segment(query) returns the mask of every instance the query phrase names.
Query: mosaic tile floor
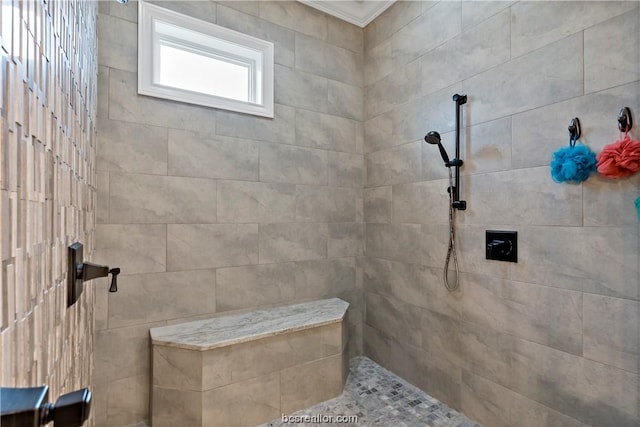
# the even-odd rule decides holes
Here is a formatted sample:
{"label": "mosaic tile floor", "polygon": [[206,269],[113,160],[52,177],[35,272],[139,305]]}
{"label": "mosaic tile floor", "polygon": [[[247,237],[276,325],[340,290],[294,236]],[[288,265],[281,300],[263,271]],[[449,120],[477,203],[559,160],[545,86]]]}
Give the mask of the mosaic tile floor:
{"label": "mosaic tile floor", "polygon": [[463,415],[428,395],[382,367],[366,357],[357,357],[350,360],[350,374],[344,391],[341,396],[289,415],[294,416],[324,417],[328,418],[342,416],[357,416],[357,422],[318,422],[317,418],[308,422],[284,422],[280,418],[260,427],[303,426],[353,426],[364,427],[373,426],[396,427],[481,427],[480,425],[469,420]]}

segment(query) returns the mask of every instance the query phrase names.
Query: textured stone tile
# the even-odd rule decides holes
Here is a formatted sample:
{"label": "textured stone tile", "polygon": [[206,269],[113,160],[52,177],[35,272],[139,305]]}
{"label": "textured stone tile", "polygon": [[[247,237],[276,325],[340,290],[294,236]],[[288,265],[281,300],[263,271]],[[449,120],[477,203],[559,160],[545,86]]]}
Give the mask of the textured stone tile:
{"label": "textured stone tile", "polygon": [[510,59],[510,33],[509,20],[510,14],[507,10],[487,20],[480,25],[465,32],[447,42],[428,52],[420,58],[422,69],[422,94],[428,94],[434,92],[507,61]]}
{"label": "textured stone tile", "polygon": [[258,18],[250,15],[258,15],[260,11],[254,10],[238,10],[247,5],[259,8],[259,2],[242,2],[232,1],[227,2],[223,5],[218,2],[217,7],[217,24],[221,26],[274,43],[274,62],[286,66],[293,67],[295,60],[295,33],[292,31]]}
{"label": "textured stone tile", "polygon": [[393,112],[391,111],[388,113],[382,114],[364,122],[364,152],[369,153],[400,144],[393,136]]}
{"label": "textured stone tile", "polygon": [[472,274],[464,274],[461,279],[466,289],[462,299],[462,316],[466,321],[492,328],[492,329],[578,355],[582,355],[582,310],[583,298],[581,293],[527,283],[498,279]]}
{"label": "textured stone tile", "polygon": [[296,186],[292,184],[266,183],[235,181],[217,181],[217,209],[218,223],[254,223],[277,222],[291,222],[295,220]]}
{"label": "textured stone tile", "polygon": [[220,268],[216,269],[216,308],[220,311],[224,311],[261,306],[265,305],[285,303],[294,300],[296,291],[296,272],[294,263],[281,263],[279,264],[267,264],[255,266]]}
{"label": "textured stone tile", "polygon": [[[583,94],[583,70],[581,66],[583,57],[583,46],[581,34],[577,34],[566,38],[467,79],[463,83],[463,89],[466,93],[473,94],[469,101],[474,104],[474,113],[470,120],[472,124],[483,122],[572,98]],[[522,81],[527,81],[528,85],[523,85]]]}
{"label": "textured stone tile", "polygon": [[167,128],[124,122],[107,120],[106,118],[99,121],[97,136],[98,147],[97,160],[97,166],[99,170],[106,171],[167,175]]}
{"label": "textured stone tile", "polygon": [[511,358],[516,339],[506,334],[500,333],[484,326],[463,322],[460,333],[460,338],[464,357],[462,368],[493,382],[504,385],[508,385],[510,380],[512,363]]}
{"label": "textured stone tile", "polygon": [[339,295],[343,294],[354,289],[355,283],[355,260],[352,258],[338,258],[340,259],[301,261],[296,263],[296,294],[298,298],[316,299]]}
{"label": "textured stone tile", "polygon": [[433,181],[393,185],[392,189],[393,199],[393,223],[411,223],[415,224],[424,223],[432,224],[437,223],[448,223],[448,208],[450,199],[447,190],[449,184],[448,180],[437,180]]}
{"label": "textured stone tile", "polygon": [[515,280],[605,295],[634,299],[640,299],[640,287],[638,283],[638,259],[637,255],[638,241],[637,229],[631,228],[591,227],[524,227],[519,229],[519,240],[526,243],[519,246],[518,263],[511,266],[511,278]]}
{"label": "textured stone tile", "polygon": [[[640,80],[640,55],[637,50],[632,47],[638,44],[637,29],[637,24],[640,19],[640,9],[636,5],[635,9],[623,15],[587,29],[584,32],[584,80],[585,93],[588,93]],[[616,40],[617,49],[609,48],[612,40]],[[621,7],[625,8],[630,7],[629,3],[623,2]]]}
{"label": "textured stone tile", "polygon": [[637,330],[637,326],[640,322],[640,303],[636,301],[607,297],[591,294],[584,294],[584,357],[623,369],[638,374],[640,370],[640,335]]}
{"label": "textured stone tile", "polygon": [[[461,169],[461,174],[475,174],[502,171],[507,170],[511,168],[512,145],[512,129],[511,118],[504,118],[469,127],[467,131],[469,136],[464,139],[461,148],[461,155],[464,161],[463,167]],[[455,152],[454,147],[450,152]]]}
{"label": "textured stone tile", "polygon": [[323,42],[323,41],[301,34],[296,34],[295,39],[295,67],[297,69],[356,86],[362,86],[362,58],[361,54]]}
{"label": "textured stone tile", "polygon": [[511,45],[512,57],[516,57],[564,38],[578,32],[593,26],[610,18],[626,12],[636,6],[632,3],[621,1],[550,2],[540,3],[527,1],[514,4],[511,8]]}
{"label": "textured stone tile", "polygon": [[239,419],[245,425],[257,425],[280,416],[280,372],[270,374],[206,391],[202,397],[203,419],[212,425],[236,425]]}
{"label": "textured stone tile", "polygon": [[391,222],[392,208],[392,186],[386,186],[384,187],[368,188],[364,190],[364,220],[368,223],[386,223]]}
{"label": "textured stone tile", "polygon": [[593,177],[583,184],[583,220],[585,226],[599,226],[632,227],[638,222],[637,218],[636,209],[634,202],[640,192],[640,175],[636,175],[624,180],[611,180],[599,176]]}
{"label": "textured stone tile", "polygon": [[138,95],[137,90],[137,78],[136,73],[112,69],[109,73],[109,119],[113,120],[168,127],[176,129],[183,129],[192,131],[214,133],[215,129],[215,112],[210,108],[191,105],[173,101]]}
{"label": "textured stone tile", "polygon": [[[395,66],[408,63],[419,57],[426,52],[461,33],[461,6],[460,2],[440,2],[429,9],[428,13],[423,14],[409,23],[391,37],[392,56]],[[415,42],[420,39],[420,43]]]}
{"label": "textured stone tile", "polygon": [[332,187],[302,186],[298,185],[296,189],[296,220],[300,222],[355,222],[356,218],[356,205],[357,190],[353,189]]}
{"label": "textured stone tile", "polygon": [[419,141],[388,150],[380,151],[365,156],[367,172],[367,186],[380,186],[415,181],[419,180],[421,173],[421,146],[422,142]]}
{"label": "textured stone tile", "polygon": [[295,123],[296,145],[314,148],[347,152],[356,153],[356,122],[351,119],[304,110],[298,110]]}
{"label": "textured stone tile", "polygon": [[110,70],[107,66],[98,66],[98,76],[97,83],[99,95],[97,105],[97,115],[100,119],[98,125],[103,121],[108,119],[109,111],[109,92]]}
{"label": "textured stone tile", "polygon": [[342,375],[342,355],[338,354],[309,363],[284,369],[281,374],[281,411],[286,414],[308,407],[313,404],[327,400],[341,394],[344,386]]}
{"label": "textured stone tile", "polygon": [[516,340],[511,357],[511,373],[508,384],[510,388],[528,397],[586,423],[604,426],[634,426],[638,424],[640,408],[637,404],[637,392],[640,380],[637,375],[619,369],[523,340]]}
{"label": "textured stone tile", "polygon": [[[473,224],[489,224],[495,221],[495,206],[511,206],[508,210],[500,214],[500,222],[507,225],[519,225],[523,224],[540,225],[571,225],[578,226],[582,224],[582,190],[580,186],[568,185],[559,185],[551,180],[548,167],[540,167],[476,175],[467,178],[460,197],[470,201],[465,215],[460,217],[463,222]],[[476,194],[484,194],[489,195],[481,199],[472,197]]]}
{"label": "textured stone tile", "polygon": [[355,120],[362,121],[364,114],[364,105],[363,107],[364,92],[361,87],[350,85],[332,80],[328,80],[328,92],[327,111],[331,114],[341,116]]}
{"label": "textured stone tile", "polygon": [[167,229],[167,271],[174,271],[213,268],[227,266],[237,266],[258,263],[258,226],[254,224],[168,224]]}
{"label": "textured stone tile", "polygon": [[197,270],[199,271],[126,275],[118,276],[118,283],[122,291],[115,293],[109,294],[109,327],[114,328],[136,324],[182,318],[212,313],[216,311],[215,281],[216,275],[213,270]]}
{"label": "textured stone tile", "polygon": [[170,175],[210,178],[253,180],[258,180],[259,162],[258,143],[254,141],[223,137],[171,129],[168,138],[168,170]]}
{"label": "textured stone tile", "polygon": [[296,113],[295,109],[284,105],[275,104],[274,118],[266,118],[226,111],[218,110],[216,113],[216,134],[225,136],[291,144],[295,144],[295,131]]}
{"label": "textured stone tile", "polygon": [[326,40],[327,36],[327,15],[320,11],[300,3],[287,1],[288,2],[279,2],[260,2],[260,17],[279,25],[316,38],[322,40]]}
{"label": "textured stone tile", "polygon": [[260,144],[260,180],[266,182],[294,183],[295,184],[317,184],[322,185],[327,183],[327,152],[322,150],[296,147],[277,144]]}
{"label": "textured stone tile", "polygon": [[423,252],[423,237],[420,225],[406,224],[367,224],[365,235],[365,255],[392,260],[408,262],[424,262]]}
{"label": "textured stone tile", "polygon": [[276,103],[321,112],[328,112],[328,79],[301,71],[278,65],[275,65],[275,83],[274,94]]}
{"label": "textured stone tile", "polygon": [[109,215],[111,223],[216,223],[216,182],[208,179],[144,175],[118,174],[113,173],[110,179],[110,196]]}
{"label": "textured stone tile", "polygon": [[327,16],[327,41],[332,44],[345,48],[357,53],[362,53],[364,38],[364,32],[362,28],[332,16]]}
{"label": "textured stone tile", "polygon": [[364,159],[362,154],[354,154],[329,151],[328,154],[328,185],[339,187],[352,187],[358,189],[362,189],[364,185],[365,177]]}
{"label": "textured stone tile", "polygon": [[100,14],[98,18],[98,58],[100,65],[112,68],[134,72],[137,72],[137,24],[111,16]]}
{"label": "textured stone tile", "polygon": [[[364,85],[368,87],[388,75],[393,71],[393,65],[390,40],[386,40],[386,41],[366,51],[363,64],[364,72]],[[367,27],[368,28],[375,23],[375,21]]]}
{"label": "textured stone tile", "polygon": [[259,228],[259,259],[261,264],[278,262],[308,260],[325,258],[327,254],[328,228],[326,224],[308,223],[286,223],[282,224],[261,224]]}
{"label": "textured stone tile", "polygon": [[166,225],[155,224],[151,225],[132,225],[98,224],[95,231],[96,246],[92,260],[97,263],[106,264],[112,267],[120,267],[122,274],[130,274],[160,272],[165,271],[166,265],[166,250],[167,246],[166,235]]}
{"label": "textured stone tile", "polygon": [[359,256],[363,255],[364,229],[364,224],[360,223],[330,223],[328,226],[328,257],[332,258],[337,257],[342,257]]}

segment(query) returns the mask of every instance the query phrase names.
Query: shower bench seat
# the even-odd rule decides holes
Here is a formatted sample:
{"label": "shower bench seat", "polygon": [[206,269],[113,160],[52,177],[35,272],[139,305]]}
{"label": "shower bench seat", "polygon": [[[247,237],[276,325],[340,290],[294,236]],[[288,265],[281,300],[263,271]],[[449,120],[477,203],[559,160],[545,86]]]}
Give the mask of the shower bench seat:
{"label": "shower bench seat", "polygon": [[327,400],[341,394],[348,373],[346,315],[349,304],[338,297],[292,305],[258,310],[151,329],[152,355],[151,414],[153,427],[174,426],[255,426]]}

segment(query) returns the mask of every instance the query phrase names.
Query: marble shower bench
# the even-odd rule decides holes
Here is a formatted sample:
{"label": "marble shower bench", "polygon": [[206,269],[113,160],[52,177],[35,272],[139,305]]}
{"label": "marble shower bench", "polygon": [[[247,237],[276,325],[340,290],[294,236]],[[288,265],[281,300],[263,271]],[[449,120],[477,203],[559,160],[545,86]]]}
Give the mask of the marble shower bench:
{"label": "marble shower bench", "polygon": [[338,297],[292,305],[258,310],[151,329],[152,356],[151,413],[153,427],[197,426],[210,427],[241,426],[255,426],[340,395],[343,389],[348,371],[346,314],[349,304]]}

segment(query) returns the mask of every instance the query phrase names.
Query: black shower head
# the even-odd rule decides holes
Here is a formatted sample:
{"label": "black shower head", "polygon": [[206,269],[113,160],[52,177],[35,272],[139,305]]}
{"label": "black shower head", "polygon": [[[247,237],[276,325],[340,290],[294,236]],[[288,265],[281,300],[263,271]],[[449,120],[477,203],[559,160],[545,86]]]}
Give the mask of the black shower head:
{"label": "black shower head", "polygon": [[441,143],[441,139],[440,134],[436,131],[430,131],[424,138],[425,142],[438,146],[440,153],[444,162],[446,166],[450,166],[450,161],[445,149],[444,148]]}

